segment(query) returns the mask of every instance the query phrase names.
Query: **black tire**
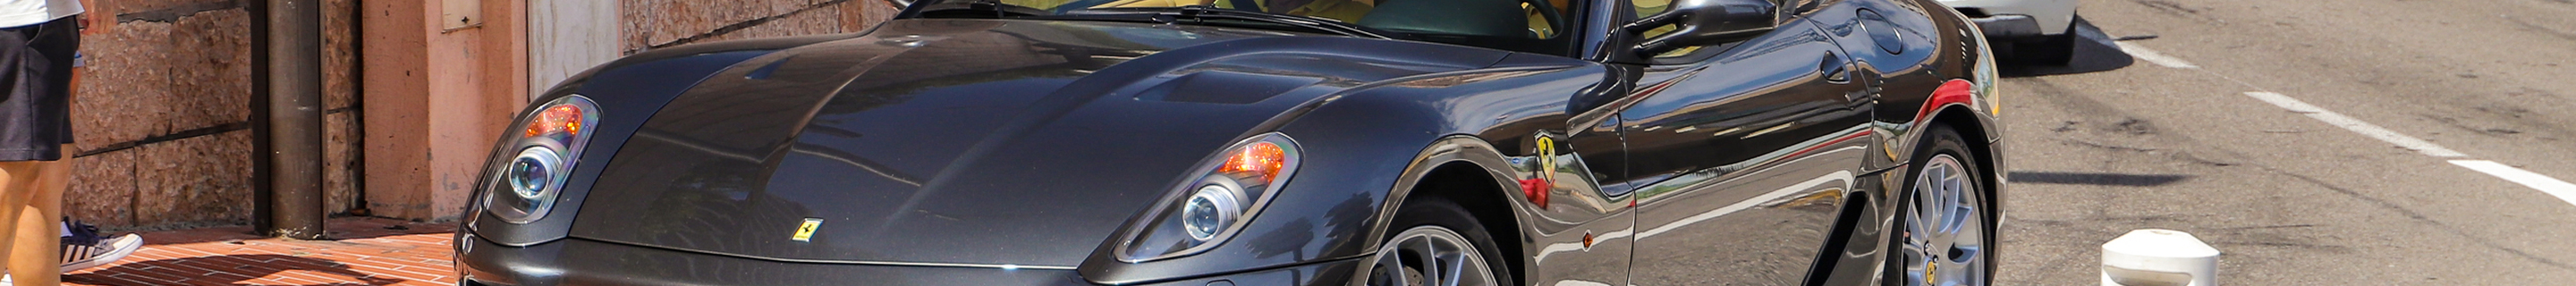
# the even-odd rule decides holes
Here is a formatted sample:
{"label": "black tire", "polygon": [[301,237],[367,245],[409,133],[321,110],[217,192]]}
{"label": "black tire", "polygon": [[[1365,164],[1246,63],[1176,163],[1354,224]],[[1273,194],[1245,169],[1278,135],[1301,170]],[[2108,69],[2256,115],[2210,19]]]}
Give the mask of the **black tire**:
{"label": "black tire", "polygon": [[1995,253],[1991,251],[1998,240],[1996,224],[1991,200],[1994,196],[1984,183],[1991,179],[1982,169],[1982,163],[1969,148],[1969,141],[1954,128],[1946,125],[1933,124],[1926,127],[1926,135],[1918,146],[1906,174],[1906,184],[1893,201],[1891,212],[1895,212],[1893,222],[1887,230],[1888,236],[1882,258],[1886,271],[1882,285],[1907,285],[1911,278],[1903,248],[1909,235],[1906,226],[1910,222],[1906,213],[1914,209],[1920,178],[1936,156],[1947,156],[1961,165],[1973,196],[1984,198],[1974,200],[1980,210],[1975,216],[1976,224],[1981,231],[1979,259],[1983,261],[1982,281],[1970,285],[1993,285],[1993,274],[1996,266],[1993,262]]}
{"label": "black tire", "polygon": [[2071,63],[2075,54],[2076,43],[2081,40],[2071,21],[2068,28],[2061,35],[2045,36],[2036,41],[2014,43],[2014,57],[2017,62],[2036,65],[2057,66],[2063,66]]}
{"label": "black tire", "polygon": [[[1394,239],[1399,232],[1424,226],[1435,226],[1447,229],[1463,237],[1484,257],[1489,273],[1493,273],[1495,285],[1506,286],[1519,285],[1519,276],[1512,272],[1506,263],[1517,263],[1517,261],[1501,255],[1492,236],[1475,217],[1462,206],[1445,199],[1435,198],[1418,198],[1407,201],[1398,212],[1379,241],[1381,245],[1388,243],[1390,239]],[[1363,269],[1360,271],[1372,271],[1372,269]]]}

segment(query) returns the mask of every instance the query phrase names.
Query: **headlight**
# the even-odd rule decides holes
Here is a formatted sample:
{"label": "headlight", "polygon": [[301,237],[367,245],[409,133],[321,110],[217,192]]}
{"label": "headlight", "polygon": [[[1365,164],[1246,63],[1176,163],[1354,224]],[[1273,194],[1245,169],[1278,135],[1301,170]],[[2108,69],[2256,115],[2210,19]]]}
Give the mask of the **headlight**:
{"label": "headlight", "polygon": [[[598,120],[599,116],[595,103],[582,96],[572,95],[546,103],[520,120],[521,124],[503,136],[515,136],[503,147],[518,150],[512,159],[496,162],[497,166],[487,166],[493,173],[483,189],[496,193],[484,195],[483,210],[508,223],[523,224],[543,218],[553,207],[562,188],[594,128],[590,125]],[[497,192],[507,190],[506,196]]]}
{"label": "headlight", "polygon": [[1230,238],[1266,204],[1285,183],[1298,165],[1298,150],[1293,140],[1283,134],[1269,133],[1243,141],[1201,164],[1185,183],[1175,187],[1173,197],[1147,215],[1141,216],[1136,228],[1123,236],[1124,242],[1118,248],[1120,261],[1136,263],[1189,255],[1204,251]]}

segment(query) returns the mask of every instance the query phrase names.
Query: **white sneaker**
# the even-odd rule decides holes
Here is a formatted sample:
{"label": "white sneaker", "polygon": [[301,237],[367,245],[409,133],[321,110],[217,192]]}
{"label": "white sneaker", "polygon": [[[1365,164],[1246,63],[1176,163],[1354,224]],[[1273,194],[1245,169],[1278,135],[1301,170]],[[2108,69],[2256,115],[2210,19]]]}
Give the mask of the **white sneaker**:
{"label": "white sneaker", "polygon": [[[126,234],[112,238],[102,239],[93,244],[83,245],[65,244],[62,251],[63,263],[61,269],[66,273],[78,270],[96,267],[112,263],[128,256],[138,250],[144,244],[142,238],[135,234]],[[6,278],[0,278],[0,282],[6,282]]]}
{"label": "white sneaker", "polygon": [[[143,239],[138,235],[131,233],[111,238],[98,238],[95,226],[67,221],[63,224],[65,233],[61,252],[64,263],[61,268],[64,273],[105,265],[122,259],[137,251],[143,244]],[[4,272],[0,272],[0,286],[14,285],[14,278]]]}

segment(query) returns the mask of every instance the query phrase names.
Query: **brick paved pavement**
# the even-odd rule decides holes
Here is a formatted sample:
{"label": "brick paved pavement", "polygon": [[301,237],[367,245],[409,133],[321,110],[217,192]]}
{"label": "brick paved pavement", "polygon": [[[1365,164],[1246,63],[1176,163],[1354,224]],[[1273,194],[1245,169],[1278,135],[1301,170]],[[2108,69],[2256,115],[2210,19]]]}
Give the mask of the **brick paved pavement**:
{"label": "brick paved pavement", "polygon": [[449,242],[454,225],[416,223],[378,218],[342,218],[329,220],[327,227],[335,241],[294,241],[251,235],[248,227],[239,226],[141,233],[148,243],[140,251],[118,263],[76,272],[63,277],[67,285],[452,285],[454,279]]}

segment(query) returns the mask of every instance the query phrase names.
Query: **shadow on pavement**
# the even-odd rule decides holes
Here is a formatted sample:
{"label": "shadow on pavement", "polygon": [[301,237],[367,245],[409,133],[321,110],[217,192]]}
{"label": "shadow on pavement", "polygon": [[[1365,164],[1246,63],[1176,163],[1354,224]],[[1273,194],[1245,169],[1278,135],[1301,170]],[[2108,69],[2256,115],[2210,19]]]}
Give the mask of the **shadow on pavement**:
{"label": "shadow on pavement", "polygon": [[2009,179],[2015,183],[2064,184],[2071,184],[2144,187],[2168,185],[2189,179],[2194,176],[2187,175],[2142,174],[2097,173],[2061,172],[2038,172],[2019,171],[2009,173]]}
{"label": "shadow on pavement", "polygon": [[2028,77],[2086,73],[2116,70],[2133,65],[2136,60],[2118,49],[2114,42],[2114,38],[2103,32],[2097,27],[2079,17],[2074,27],[2081,40],[2075,44],[2073,61],[2063,66],[2053,66],[2016,63],[2010,61],[2010,55],[2003,55],[2004,61],[1997,61],[2000,65],[1998,72],[2002,77]]}
{"label": "shadow on pavement", "polygon": [[63,276],[63,281],[67,283],[126,286],[178,285],[291,285],[260,279],[283,272],[295,271],[304,276],[338,276],[339,281],[313,285],[391,285],[409,281],[354,271],[348,265],[333,261],[288,255],[258,254],[199,257],[132,262],[87,273]]}
{"label": "shadow on pavement", "polygon": [[422,223],[383,219],[366,219],[364,220],[353,220],[343,223],[335,223],[328,226],[327,234],[327,240],[342,240],[365,239],[392,236],[427,234],[453,233],[456,229],[457,225],[453,223]]}
{"label": "shadow on pavement", "polygon": [[[327,240],[333,241],[405,235],[444,233],[452,233],[457,225],[453,223],[421,223],[390,219],[353,217],[331,219],[325,228]],[[161,245],[186,244],[266,239],[271,237],[256,234],[249,226],[227,226],[221,227],[145,232],[140,233],[145,239],[147,245]]]}

